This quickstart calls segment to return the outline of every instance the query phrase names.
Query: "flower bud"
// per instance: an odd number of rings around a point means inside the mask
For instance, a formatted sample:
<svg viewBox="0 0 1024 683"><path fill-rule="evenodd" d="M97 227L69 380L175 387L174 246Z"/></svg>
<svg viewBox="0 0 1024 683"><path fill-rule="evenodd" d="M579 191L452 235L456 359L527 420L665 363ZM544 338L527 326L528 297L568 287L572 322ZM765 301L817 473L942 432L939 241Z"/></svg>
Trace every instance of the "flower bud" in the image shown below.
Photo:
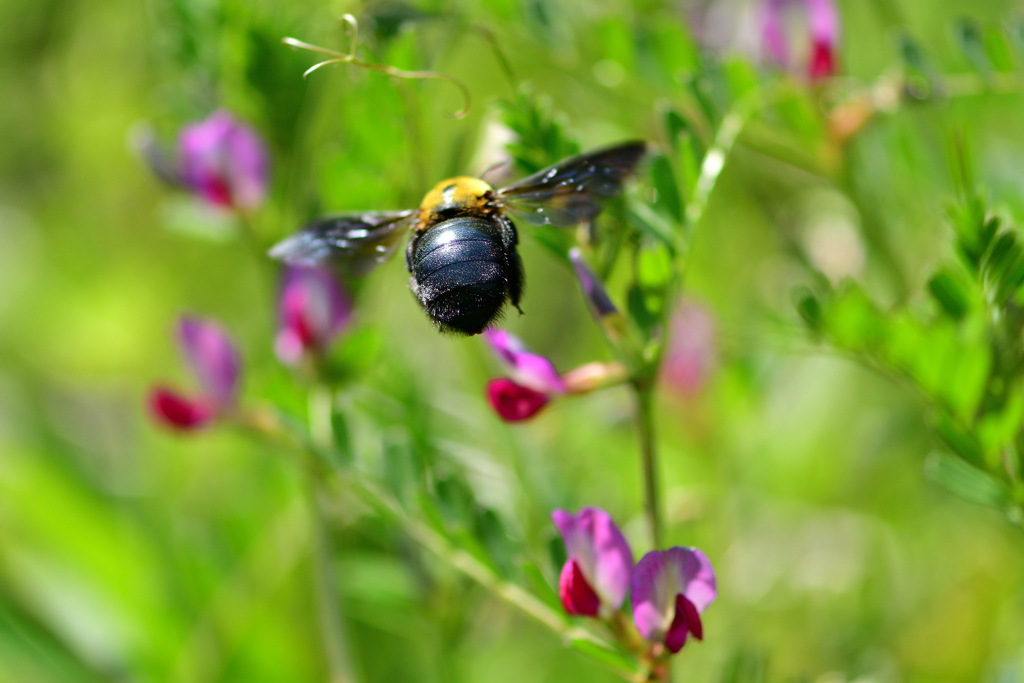
<svg viewBox="0 0 1024 683"><path fill-rule="evenodd" d="M319 355L326 351L330 344L347 326L351 318L351 303L332 273L326 269L315 267L290 267L284 273L279 302L279 328L275 343L275 351L281 361L294 366L307 354Z"/></svg>
<svg viewBox="0 0 1024 683"><path fill-rule="evenodd" d="M217 111L202 122L186 126L181 132L178 143L178 173L182 183L212 204L243 210L251 210L259 207L264 202L267 191L269 170L268 155L263 141L253 129L224 111Z"/></svg>
<svg viewBox="0 0 1024 683"><path fill-rule="evenodd" d="M651 551L640 560L633 571L631 580L632 604L635 626L648 641L662 643L673 654L681 649L690 635L701 641L703 637L701 615L716 597L716 581L710 562L702 552L694 548L674 547L664 551Z"/></svg>

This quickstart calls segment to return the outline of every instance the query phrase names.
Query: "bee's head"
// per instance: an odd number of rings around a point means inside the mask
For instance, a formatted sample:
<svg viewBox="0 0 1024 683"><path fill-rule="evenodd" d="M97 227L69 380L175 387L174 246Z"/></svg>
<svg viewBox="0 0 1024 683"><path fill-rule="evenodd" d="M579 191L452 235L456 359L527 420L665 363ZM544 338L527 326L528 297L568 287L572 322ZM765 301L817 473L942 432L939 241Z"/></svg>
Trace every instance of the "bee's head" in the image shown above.
<svg viewBox="0 0 1024 683"><path fill-rule="evenodd" d="M475 209L483 209L493 193L493 189L489 184L482 180L470 177L458 177L445 180L437 184L425 197L420 206L421 215L425 218L442 214L453 209L463 209L471 211Z"/></svg>

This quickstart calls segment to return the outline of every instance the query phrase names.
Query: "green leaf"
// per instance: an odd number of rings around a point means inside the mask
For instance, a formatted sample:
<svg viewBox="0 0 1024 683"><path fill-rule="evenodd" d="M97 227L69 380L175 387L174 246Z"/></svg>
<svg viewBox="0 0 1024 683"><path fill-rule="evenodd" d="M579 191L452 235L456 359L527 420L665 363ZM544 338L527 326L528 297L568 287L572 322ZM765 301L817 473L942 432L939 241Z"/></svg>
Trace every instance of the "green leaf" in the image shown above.
<svg viewBox="0 0 1024 683"><path fill-rule="evenodd" d="M678 183L671 163L663 154L657 154L652 157L650 164L650 169L653 186L656 192L655 207L669 216L677 223L683 223L683 206Z"/></svg>
<svg viewBox="0 0 1024 683"><path fill-rule="evenodd" d="M1000 28L995 28L985 31L983 38L985 54L989 62L995 71L1003 73L1012 73L1016 67L1011 42L1005 31Z"/></svg>
<svg viewBox="0 0 1024 683"><path fill-rule="evenodd" d="M981 466L985 461L983 449L975 436L964 431L948 414L941 412L936 418L934 422L936 430L945 443L964 459L970 463Z"/></svg>
<svg viewBox="0 0 1024 683"><path fill-rule="evenodd" d="M626 673L635 674L641 670L638 663L632 656L620 651L601 646L588 639L578 638L570 638L569 643L572 648L613 669Z"/></svg>
<svg viewBox="0 0 1024 683"><path fill-rule="evenodd" d="M500 517L494 510L487 508L479 511L476 519L475 532L494 563L500 570L501 575L507 577L511 575L514 567L514 558L518 555L519 545L509 535Z"/></svg>
<svg viewBox="0 0 1024 683"><path fill-rule="evenodd" d="M676 228L680 227L680 224L673 224L661 215L653 210L646 204L639 202L633 202L627 212L627 221L642 234L661 242L674 254L674 235Z"/></svg>
<svg viewBox="0 0 1024 683"><path fill-rule="evenodd" d="M999 509L1005 509L1012 500L1009 490L1002 484L984 472L955 457L943 452L936 452L928 456L925 465L925 472L927 477L958 497L973 503Z"/></svg>
<svg viewBox="0 0 1024 683"><path fill-rule="evenodd" d="M334 403L330 417L331 428L334 449L340 465L348 465L352 463L353 459L353 453L351 443L351 436L347 418L344 412L338 406L336 402Z"/></svg>
<svg viewBox="0 0 1024 683"><path fill-rule="evenodd" d="M887 336L888 322L858 287L850 285L836 297L826 312L826 332L836 345L841 347L856 350L867 350L878 345Z"/></svg>
<svg viewBox="0 0 1024 683"><path fill-rule="evenodd" d="M535 562L528 558L521 558L519 565L522 572L528 584L533 591L535 595L551 608L557 611L562 611L563 607L557 593L554 588L549 582Z"/></svg>
<svg viewBox="0 0 1024 683"><path fill-rule="evenodd" d="M674 265L671 253L663 244L657 243L651 246L642 246L636 253L636 278L639 285L646 290L661 290L671 281L674 271Z"/></svg>
<svg viewBox="0 0 1024 683"><path fill-rule="evenodd" d="M985 76L989 76L993 70L987 55L981 29L977 22L968 18L962 18L955 23L954 28L956 36L962 50L974 69Z"/></svg>
<svg viewBox="0 0 1024 683"><path fill-rule="evenodd" d="M759 77L757 71L750 62L745 59L733 57L726 60L724 64L725 75L734 99L740 100L756 90L759 84Z"/></svg>
<svg viewBox="0 0 1024 683"><path fill-rule="evenodd" d="M821 304L814 294L811 289L805 286L798 286L792 291L791 298L798 313L810 329L817 332L821 330L823 319L822 309Z"/></svg>
<svg viewBox="0 0 1024 683"><path fill-rule="evenodd" d="M971 299L966 286L957 276L948 270L940 270L931 279L928 284L929 291L938 302L946 314L955 320L960 320L965 316L971 306Z"/></svg>
<svg viewBox="0 0 1024 683"><path fill-rule="evenodd" d="M932 96L938 87L936 72L927 59L923 51L916 41L905 33L900 36L899 52L905 67L905 87L907 94L914 98L924 100Z"/></svg>

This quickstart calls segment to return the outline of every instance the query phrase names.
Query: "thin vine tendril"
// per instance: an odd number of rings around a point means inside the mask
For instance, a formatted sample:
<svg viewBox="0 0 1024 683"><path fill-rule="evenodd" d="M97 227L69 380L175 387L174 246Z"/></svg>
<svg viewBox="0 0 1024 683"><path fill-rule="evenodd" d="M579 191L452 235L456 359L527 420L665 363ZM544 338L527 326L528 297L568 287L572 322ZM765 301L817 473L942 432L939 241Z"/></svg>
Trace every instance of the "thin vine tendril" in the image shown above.
<svg viewBox="0 0 1024 683"><path fill-rule="evenodd" d="M331 57L314 65L303 73L303 79L321 67L337 64L348 64L389 75L397 78L447 81L458 88L463 97L464 104L462 108L453 114L453 118L460 119L466 115L471 105L471 98L468 88L460 81L443 73L431 71L407 71L388 65L369 63L356 58L356 51L358 43L358 22L352 14L344 14L341 18L346 30L351 36L350 48L347 54L310 44L294 38L286 37L282 39L283 43L293 48L308 50Z"/></svg>

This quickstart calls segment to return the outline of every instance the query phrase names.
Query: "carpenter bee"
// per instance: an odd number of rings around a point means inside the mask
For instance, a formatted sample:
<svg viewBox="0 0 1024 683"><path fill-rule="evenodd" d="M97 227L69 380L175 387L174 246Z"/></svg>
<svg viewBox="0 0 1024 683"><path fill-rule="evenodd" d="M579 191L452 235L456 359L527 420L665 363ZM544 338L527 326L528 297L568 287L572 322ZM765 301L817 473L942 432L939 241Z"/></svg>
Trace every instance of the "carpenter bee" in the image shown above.
<svg viewBox="0 0 1024 683"><path fill-rule="evenodd" d="M295 265L335 264L351 275L361 275L392 256L406 227L413 230L404 256L412 290L426 312L441 331L473 335L484 331L500 314L507 301L518 309L524 285L523 264L517 251L518 237L516 228L506 212L529 224L565 227L594 219L602 210L602 201L620 193L623 181L635 168L645 152L644 142L631 142L571 157L511 185L496 190L479 178L457 177L441 181L424 198L419 208L402 211L352 213L318 218L271 249L270 256Z"/></svg>

